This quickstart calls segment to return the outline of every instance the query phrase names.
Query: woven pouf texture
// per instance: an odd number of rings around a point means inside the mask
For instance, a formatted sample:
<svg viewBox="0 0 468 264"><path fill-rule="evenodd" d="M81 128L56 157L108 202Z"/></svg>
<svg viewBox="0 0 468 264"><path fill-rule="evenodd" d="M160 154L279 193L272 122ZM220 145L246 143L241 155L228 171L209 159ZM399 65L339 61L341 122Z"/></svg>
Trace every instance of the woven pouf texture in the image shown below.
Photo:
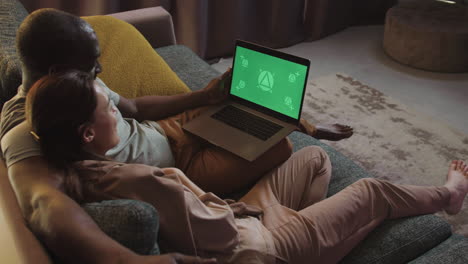
<svg viewBox="0 0 468 264"><path fill-rule="evenodd" d="M385 51L390 57L403 64L425 70L440 72L468 72L468 6L460 4L451 4L438 1L423 1L422 0L405 2L401 3L389 9L386 15L385 27L383 45Z"/></svg>

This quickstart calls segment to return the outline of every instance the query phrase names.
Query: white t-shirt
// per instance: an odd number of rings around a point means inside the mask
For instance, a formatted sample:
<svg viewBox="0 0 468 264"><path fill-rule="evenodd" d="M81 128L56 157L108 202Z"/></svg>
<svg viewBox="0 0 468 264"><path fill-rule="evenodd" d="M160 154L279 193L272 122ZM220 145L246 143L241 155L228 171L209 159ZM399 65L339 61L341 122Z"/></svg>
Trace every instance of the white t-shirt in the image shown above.
<svg viewBox="0 0 468 264"><path fill-rule="evenodd" d="M174 166L174 158L167 139L162 128L154 121L145 121L140 123L134 119L122 117L121 113L117 110L116 116L117 120L117 129L120 140L119 144L105 154L119 162L134 163L141 163L154 166L163 167L170 167ZM1 113L0 130L1 142L1 153L6 162L7 167L17 162L30 157L41 155L39 144L33 139L30 133L31 129L25 121L24 111L25 93L24 89L20 86L17 94L12 99L5 103ZM95 80L107 91L111 104L118 105L120 98L119 94L111 91L99 78Z"/></svg>

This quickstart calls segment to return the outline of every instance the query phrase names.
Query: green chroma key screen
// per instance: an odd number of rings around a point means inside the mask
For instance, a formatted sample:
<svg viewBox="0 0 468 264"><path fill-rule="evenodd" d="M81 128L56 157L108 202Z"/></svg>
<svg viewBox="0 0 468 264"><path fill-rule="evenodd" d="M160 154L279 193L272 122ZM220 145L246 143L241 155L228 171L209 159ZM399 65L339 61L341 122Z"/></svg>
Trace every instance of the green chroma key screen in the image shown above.
<svg viewBox="0 0 468 264"><path fill-rule="evenodd" d="M307 67L303 65L245 48L240 46L236 46L236 53L233 68L233 73L231 87L231 94L278 112L298 120L305 81L307 71Z"/></svg>

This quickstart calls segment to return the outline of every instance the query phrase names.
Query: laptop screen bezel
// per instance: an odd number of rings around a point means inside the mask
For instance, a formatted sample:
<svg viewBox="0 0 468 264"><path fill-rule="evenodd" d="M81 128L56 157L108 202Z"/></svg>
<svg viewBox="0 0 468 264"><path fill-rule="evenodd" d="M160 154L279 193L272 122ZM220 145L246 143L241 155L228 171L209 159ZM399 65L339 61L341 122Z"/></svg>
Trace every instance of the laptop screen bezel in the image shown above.
<svg viewBox="0 0 468 264"><path fill-rule="evenodd" d="M262 53L306 66L307 68L303 89L301 97L300 109L302 109L303 105L304 98L308 77L310 65L310 60L303 58L290 54L282 52L256 44L249 42L241 40L236 40L235 50L234 51L233 60L232 64L233 74L235 74L235 70L234 67L236 58L237 48L238 46ZM300 111L297 119L263 106L248 100L242 98L232 94L232 77L229 90L229 96L230 100L246 105L249 107L294 125L299 125L299 121L301 117L302 111Z"/></svg>

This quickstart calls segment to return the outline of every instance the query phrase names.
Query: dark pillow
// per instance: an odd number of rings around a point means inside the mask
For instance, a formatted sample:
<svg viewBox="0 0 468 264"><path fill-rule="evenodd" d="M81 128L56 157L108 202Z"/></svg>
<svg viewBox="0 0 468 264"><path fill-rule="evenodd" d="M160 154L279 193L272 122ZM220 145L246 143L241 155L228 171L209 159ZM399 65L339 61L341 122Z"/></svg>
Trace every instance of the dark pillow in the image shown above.
<svg viewBox="0 0 468 264"><path fill-rule="evenodd" d="M151 205L142 201L130 200L110 200L97 203L89 203L82 206L85 210L94 220L103 232L124 246L139 254L146 255L155 255L160 253L157 241L159 225L159 220L157 210Z"/></svg>
<svg viewBox="0 0 468 264"><path fill-rule="evenodd" d="M0 79L0 108L4 102L8 100L15 95L18 87L21 83L21 68L20 63L16 54L16 49L15 45L16 39L16 31L21 23L28 14L27 12L20 2L16 0L2 0L0 3Z"/></svg>
<svg viewBox="0 0 468 264"><path fill-rule="evenodd" d="M17 93L17 89L21 83L21 72L20 63L15 54L10 56L0 51L0 109L6 101L10 99Z"/></svg>

